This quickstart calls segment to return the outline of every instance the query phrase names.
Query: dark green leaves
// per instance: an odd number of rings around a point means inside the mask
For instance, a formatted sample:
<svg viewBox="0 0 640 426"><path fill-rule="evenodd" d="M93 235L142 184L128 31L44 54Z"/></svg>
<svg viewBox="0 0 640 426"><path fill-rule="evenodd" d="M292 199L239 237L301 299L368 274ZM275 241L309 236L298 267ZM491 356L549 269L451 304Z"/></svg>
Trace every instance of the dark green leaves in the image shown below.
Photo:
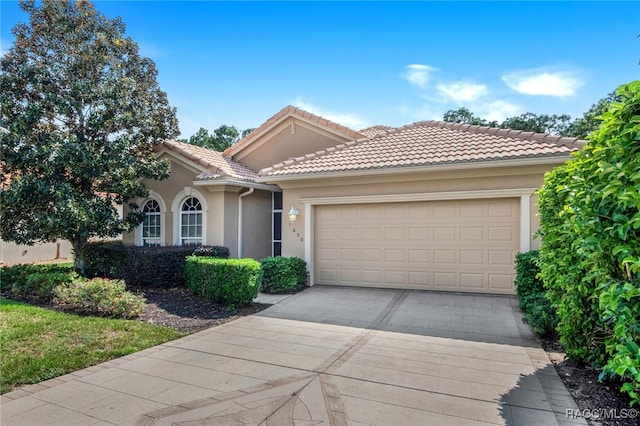
<svg viewBox="0 0 640 426"><path fill-rule="evenodd" d="M121 220L115 206L131 203L148 193L140 179L162 179L168 177L168 165L156 159L153 152L154 145L179 134L174 108L169 106L166 95L157 85L155 64L149 58L140 57L137 44L124 34L125 26L119 18L111 20L102 15L87 1L74 2L54 0L37 4L33 1L22 1L21 6L29 15L29 24L18 24L13 30L17 41L0 61L0 125L9 131L1 136L2 170L10 178L0 197L3 219L1 228L2 238L28 244L62 238L71 241L78 257L89 237L113 237L139 224L140 216L133 214Z"/></svg>

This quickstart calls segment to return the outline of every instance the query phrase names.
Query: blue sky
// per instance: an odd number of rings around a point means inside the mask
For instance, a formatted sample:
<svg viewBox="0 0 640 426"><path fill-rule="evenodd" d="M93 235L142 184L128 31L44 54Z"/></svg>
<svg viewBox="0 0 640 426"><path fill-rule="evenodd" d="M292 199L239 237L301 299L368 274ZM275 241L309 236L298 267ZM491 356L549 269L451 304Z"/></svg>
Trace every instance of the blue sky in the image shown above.
<svg viewBox="0 0 640 426"><path fill-rule="evenodd" d="M593 103L624 83L640 78L640 2L266 2L162 1L96 1L96 8L109 17L121 16L127 27L127 34L139 43L142 53L156 61L160 85L177 111L183 137L187 137L202 127L212 130L225 123L242 129L256 127L289 103L357 130L375 124L398 126L422 120L441 119L445 111L463 106L486 118L499 120L526 112L581 116ZM11 27L28 19L15 1L1 0L0 5L0 40L3 53L13 42Z"/></svg>

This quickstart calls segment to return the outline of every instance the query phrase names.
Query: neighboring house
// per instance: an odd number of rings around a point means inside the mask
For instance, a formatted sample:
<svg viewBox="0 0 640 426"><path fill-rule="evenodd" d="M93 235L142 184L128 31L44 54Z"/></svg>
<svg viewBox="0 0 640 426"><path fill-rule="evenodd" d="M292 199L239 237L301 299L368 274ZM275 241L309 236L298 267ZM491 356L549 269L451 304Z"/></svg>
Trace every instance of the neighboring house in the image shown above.
<svg viewBox="0 0 640 426"><path fill-rule="evenodd" d="M31 246L25 245L21 245L11 242L4 241L0 239L0 264L6 265L16 263L27 263L59 259L72 259L72 248L70 242L63 240L59 240L55 242L35 244Z"/></svg>
<svg viewBox="0 0 640 426"><path fill-rule="evenodd" d="M289 105L223 153L173 141L162 143L157 153L171 162L170 179L146 182L152 195L139 203L148 216L136 233L125 235L125 243L141 245L203 244L228 246L233 256L260 258L271 255L297 256L307 260L311 284L358 286L513 294L514 255L538 246L532 235L538 228L535 191L542 185L544 173L565 162L583 143L576 139L526 132L432 121L420 122L399 128L377 126L355 131ZM293 222L288 221L288 212L298 213Z"/></svg>

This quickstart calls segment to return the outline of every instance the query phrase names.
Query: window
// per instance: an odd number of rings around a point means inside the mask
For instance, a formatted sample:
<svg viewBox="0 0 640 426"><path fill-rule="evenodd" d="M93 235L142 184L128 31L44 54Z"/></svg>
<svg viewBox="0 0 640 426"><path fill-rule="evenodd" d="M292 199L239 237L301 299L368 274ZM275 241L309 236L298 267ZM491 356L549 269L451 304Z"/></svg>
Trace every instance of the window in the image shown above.
<svg viewBox="0 0 640 426"><path fill-rule="evenodd" d="M188 198L182 203L180 215L180 245L202 245L202 233L203 227L202 220L203 219L201 202L195 197Z"/></svg>
<svg viewBox="0 0 640 426"><path fill-rule="evenodd" d="M272 256L281 256L282 244L282 217L283 201L282 192L273 192L272 198L273 202L272 217L273 226L272 227Z"/></svg>
<svg viewBox="0 0 640 426"><path fill-rule="evenodd" d="M142 225L142 245L147 247L160 246L161 228L161 211L159 203L156 200L152 199L146 202L142 211L145 216Z"/></svg>

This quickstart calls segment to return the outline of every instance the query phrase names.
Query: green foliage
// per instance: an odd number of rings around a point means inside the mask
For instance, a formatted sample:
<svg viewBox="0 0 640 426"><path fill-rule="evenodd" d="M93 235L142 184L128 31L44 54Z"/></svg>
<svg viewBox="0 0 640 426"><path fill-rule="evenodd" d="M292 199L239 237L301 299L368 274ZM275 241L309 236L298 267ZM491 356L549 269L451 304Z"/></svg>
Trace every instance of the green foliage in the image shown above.
<svg viewBox="0 0 640 426"><path fill-rule="evenodd" d="M241 131L234 126L222 125L209 134L208 130L201 127L198 131L187 140L181 140L184 142L213 150L222 152L228 148L243 137L250 133L253 129L248 129Z"/></svg>
<svg viewBox="0 0 640 426"><path fill-rule="evenodd" d="M572 160L546 175L544 185L540 191L539 206L542 242L540 253L541 277L548 291L548 295L560 318L558 330L567 354L573 359L588 362L599 368L604 367L604 375L614 374L628 381L623 387L637 404L640 379L637 374L640 358L636 349L639 335L638 320L640 309L639 285L640 263L640 80L619 87L615 94L621 102L612 102L609 110L602 117L604 121L597 130L590 134L588 143Z"/></svg>
<svg viewBox="0 0 640 426"><path fill-rule="evenodd" d="M518 116L507 118L500 125L500 127L506 129L521 130L529 132L563 135L569 127L571 118L570 116L566 114L558 115L536 114L528 112Z"/></svg>
<svg viewBox="0 0 640 426"><path fill-rule="evenodd" d="M140 56L137 44L124 34L125 27L119 18L111 20L100 14L89 1L44 1L24 0L19 4L29 17L29 24L20 23L14 27L15 42L0 60L0 126L7 129L0 134L0 155L9 183L0 193L0 209L3 213L0 231L3 240L29 244L65 239L72 243L77 269L83 271L84 248L90 237L112 237L133 230L143 219L133 200L148 195L142 179L162 179L168 176L168 163L155 158L153 145L179 134L175 109L169 106L166 94L158 87L156 68L152 60ZM131 212L121 219L116 206L131 206Z"/></svg>
<svg viewBox="0 0 640 426"><path fill-rule="evenodd" d="M556 313L547 297L542 281L538 277L540 270L538 263L539 252L534 250L524 253L518 253L516 257L516 273L515 284L519 305L524 314L523 320L531 326L534 332L538 334L552 336L556 333L555 329L558 323L558 318Z"/></svg>
<svg viewBox="0 0 640 426"><path fill-rule="evenodd" d="M602 115L607 112L612 102L619 102L622 100L614 91L591 106L589 110L581 117L574 120L564 133L565 136L578 137L576 138L586 139L588 135L597 130L602 122Z"/></svg>
<svg viewBox="0 0 640 426"><path fill-rule="evenodd" d="M143 311L146 306L144 298L133 294L127 290L123 280L112 280L101 278L95 278L90 280L78 279L68 284L63 284L55 288L53 302L59 309L79 313L106 317L133 318Z"/></svg>
<svg viewBox="0 0 640 426"><path fill-rule="evenodd" d="M193 253L194 256L206 257L225 258L229 258L230 252L227 247L219 246L201 246L196 249Z"/></svg>
<svg viewBox="0 0 640 426"><path fill-rule="evenodd" d="M551 134L585 139L590 133L596 130L602 122L602 116L609 108L612 102L619 102L622 98L614 93L611 93L596 103L582 116L571 121L571 117L566 114L557 115L537 114L529 112L516 116L507 118L501 123L486 120L476 115L466 108L462 107L457 110L448 110L443 116L443 121L449 122L509 129Z"/></svg>
<svg viewBox="0 0 640 426"><path fill-rule="evenodd" d="M192 256L187 258L186 269L186 277L187 285L193 293L202 296L207 299L226 305L231 309L251 303L258 293L261 277L261 264L253 259L221 259Z"/></svg>
<svg viewBox="0 0 640 426"><path fill-rule="evenodd" d="M306 285L307 275L306 262L302 259L295 257L268 257L261 260L262 272L261 290L266 293L293 293L302 289Z"/></svg>
<svg viewBox="0 0 640 426"><path fill-rule="evenodd" d="M449 110L443 114L443 121L448 122L483 126L494 127L498 127L497 121L488 121L478 116L477 116L468 109L464 107L462 107L457 110Z"/></svg>
<svg viewBox="0 0 640 426"><path fill-rule="evenodd" d="M2 290L10 292L13 297L21 299L32 299L47 302L51 299L53 288L60 284L72 281L74 277L73 270L73 265L69 263L63 264L37 265L27 264L23 264L0 268L0 283L2 283Z"/></svg>
<svg viewBox="0 0 640 426"><path fill-rule="evenodd" d="M170 287L183 286L185 282L185 258L193 254L225 258L229 256L229 248L217 246L206 246L195 248L191 246L145 247L124 246L119 243L92 243L87 246L86 253L86 275L90 277L105 277L125 280L128 286L161 287Z"/></svg>

